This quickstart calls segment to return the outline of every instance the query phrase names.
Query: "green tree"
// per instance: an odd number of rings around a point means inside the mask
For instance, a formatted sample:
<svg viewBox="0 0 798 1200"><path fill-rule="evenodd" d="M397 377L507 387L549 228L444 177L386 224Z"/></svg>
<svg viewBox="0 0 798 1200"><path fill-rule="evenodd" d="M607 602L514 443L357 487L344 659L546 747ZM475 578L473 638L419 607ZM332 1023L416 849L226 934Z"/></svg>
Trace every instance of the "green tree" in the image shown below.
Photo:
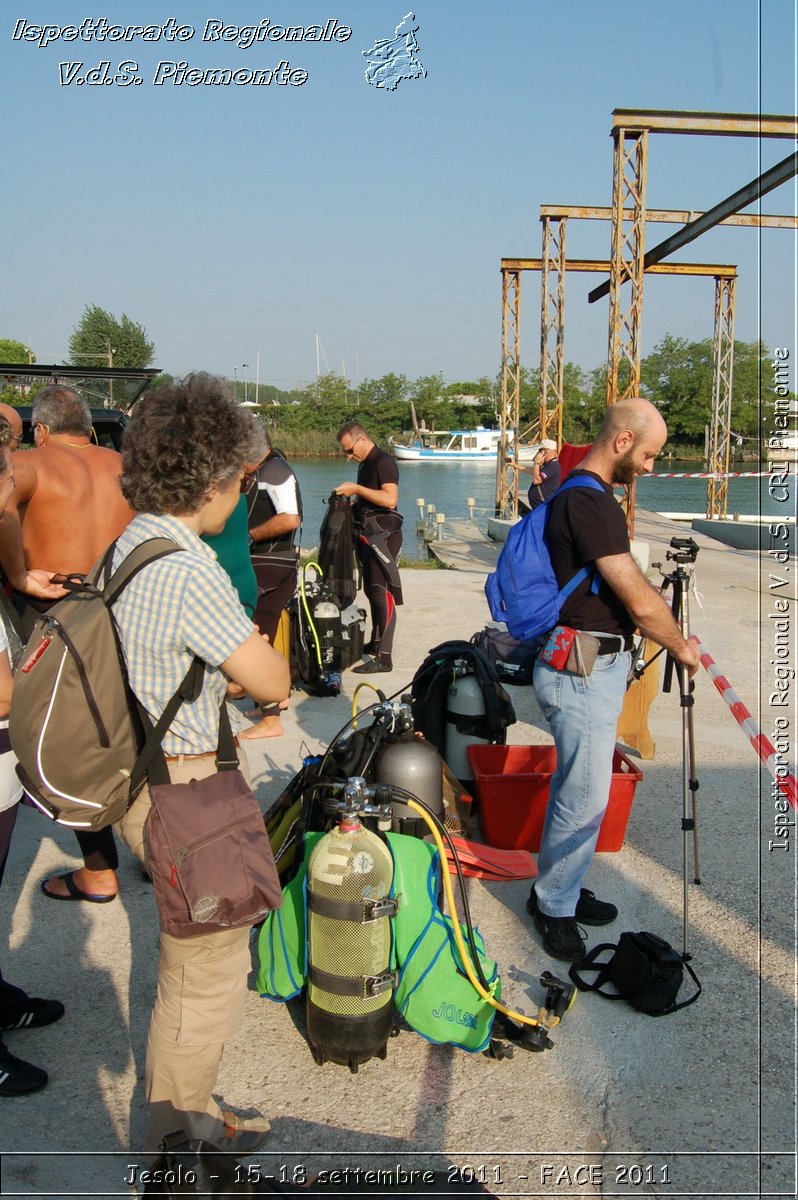
<svg viewBox="0 0 798 1200"><path fill-rule="evenodd" d="M409 400L410 392L408 381L405 376L389 373L376 379L365 379L356 390L360 404L377 405Z"/></svg>
<svg viewBox="0 0 798 1200"><path fill-rule="evenodd" d="M11 406L16 407L20 405L24 398L18 389L11 385L7 385L0 393L0 402Z"/></svg>
<svg viewBox="0 0 798 1200"><path fill-rule="evenodd" d="M641 363L641 390L661 409L668 424L670 441L684 444L703 445L705 427L711 423L714 385L713 344L711 338L697 342L666 336ZM731 424L736 433L752 438L757 437L760 408L773 400L772 371L767 371L767 351L763 343L736 341L734 347Z"/></svg>
<svg viewBox="0 0 798 1200"><path fill-rule="evenodd" d="M69 340L69 351L73 365L99 369L106 365L117 368L140 369L150 365L154 356L155 345L148 340L144 328L124 314L119 319L96 305L87 305Z"/></svg>
<svg viewBox="0 0 798 1200"><path fill-rule="evenodd" d="M37 361L31 350L23 343L15 339L0 338L0 362L4 363L13 364L31 363Z"/></svg>
<svg viewBox="0 0 798 1200"><path fill-rule="evenodd" d="M711 416L713 379L712 343L709 339L699 342L690 342L684 338L677 338L667 335L641 363L641 391L660 408L668 424L669 440L694 444L703 442L705 427Z"/></svg>

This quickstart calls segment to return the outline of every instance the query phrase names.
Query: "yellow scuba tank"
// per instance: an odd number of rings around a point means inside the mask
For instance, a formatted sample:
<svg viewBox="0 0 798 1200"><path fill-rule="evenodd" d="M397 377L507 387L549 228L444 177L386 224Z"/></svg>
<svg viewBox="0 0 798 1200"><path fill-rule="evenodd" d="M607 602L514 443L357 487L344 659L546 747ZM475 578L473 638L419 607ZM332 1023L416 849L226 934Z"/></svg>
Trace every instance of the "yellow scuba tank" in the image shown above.
<svg viewBox="0 0 798 1200"><path fill-rule="evenodd" d="M308 950L307 1034L317 1063L329 1061L347 1064L352 1072L371 1057L385 1058L393 1026L390 916L396 912L397 903L389 897L393 876L393 862L389 849L378 836L362 826L356 811L345 808L340 825L322 837L312 852L307 872ZM350 780L350 784L365 785L363 780Z"/></svg>

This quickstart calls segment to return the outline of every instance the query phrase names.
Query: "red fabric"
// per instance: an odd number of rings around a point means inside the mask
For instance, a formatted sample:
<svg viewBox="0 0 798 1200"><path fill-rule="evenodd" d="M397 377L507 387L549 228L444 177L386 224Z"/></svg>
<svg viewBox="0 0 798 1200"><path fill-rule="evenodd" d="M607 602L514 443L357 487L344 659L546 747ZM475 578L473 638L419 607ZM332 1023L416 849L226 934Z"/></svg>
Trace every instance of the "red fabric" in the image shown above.
<svg viewBox="0 0 798 1200"><path fill-rule="evenodd" d="M561 483L573 469L577 467L587 454L590 449L592 444L582 445L572 445L564 441L558 454L558 458L561 466Z"/></svg>

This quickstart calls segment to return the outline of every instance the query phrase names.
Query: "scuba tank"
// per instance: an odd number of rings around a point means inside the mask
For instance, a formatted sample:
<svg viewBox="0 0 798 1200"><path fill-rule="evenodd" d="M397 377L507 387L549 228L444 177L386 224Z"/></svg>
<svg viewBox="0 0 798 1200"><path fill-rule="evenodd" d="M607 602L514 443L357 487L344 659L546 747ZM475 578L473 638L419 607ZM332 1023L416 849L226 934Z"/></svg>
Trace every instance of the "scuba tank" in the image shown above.
<svg viewBox="0 0 798 1200"><path fill-rule="evenodd" d="M348 780L340 807L341 823L318 841L309 860L307 877L308 951L307 1033L317 1063L329 1061L347 1064L353 1073L371 1057L385 1058L393 1026L390 916L397 912L397 902L389 898L393 876L393 859L384 841L361 824L359 811L375 813L384 822L390 811L365 804L366 781L356 778Z"/></svg>
<svg viewBox="0 0 798 1200"><path fill-rule="evenodd" d="M446 723L444 743L444 758L449 768L459 781L466 783L473 781L473 771L467 755L467 747L473 744L490 745L492 738L480 735L487 732L486 709L482 688L464 660L457 660L454 664L454 680L447 690L446 709Z"/></svg>
<svg viewBox="0 0 798 1200"><path fill-rule="evenodd" d="M443 776L441 760L437 751L429 742L413 733L413 723L409 705L404 704L400 706L395 724L400 732L385 742L376 759L373 776L375 783L402 788L412 793L438 817L443 820ZM423 837L429 832L426 824L408 805L392 801L394 816L391 827L392 831Z"/></svg>
<svg viewBox="0 0 798 1200"><path fill-rule="evenodd" d="M340 648L342 626L340 611L327 589L323 589L313 607L312 618L318 640L318 671L321 685L325 688L327 694L339 693L341 685Z"/></svg>
<svg viewBox="0 0 798 1200"><path fill-rule="evenodd" d="M292 659L300 680L312 694L323 696L338 696L341 688L341 656L342 626L340 610L328 588L318 580L307 584L305 576L309 566L320 572L318 564L309 562L304 565L300 576L299 593L294 603L295 619L292 623Z"/></svg>

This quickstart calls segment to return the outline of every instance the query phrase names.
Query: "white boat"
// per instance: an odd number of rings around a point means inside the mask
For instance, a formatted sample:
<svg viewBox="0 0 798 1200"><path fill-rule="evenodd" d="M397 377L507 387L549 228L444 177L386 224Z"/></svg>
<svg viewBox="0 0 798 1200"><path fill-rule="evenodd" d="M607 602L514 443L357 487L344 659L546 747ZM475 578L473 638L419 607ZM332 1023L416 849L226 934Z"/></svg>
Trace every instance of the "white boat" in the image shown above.
<svg viewBox="0 0 798 1200"><path fill-rule="evenodd" d="M495 463L501 436L499 430L478 427L473 429L449 431L434 431L420 430L412 443L404 444L389 439L390 450L397 460L407 462L487 461ZM538 447L521 445L520 450L520 462L531 462ZM430 444L435 440L445 440L444 444ZM508 439L512 447L513 437L508 431Z"/></svg>

